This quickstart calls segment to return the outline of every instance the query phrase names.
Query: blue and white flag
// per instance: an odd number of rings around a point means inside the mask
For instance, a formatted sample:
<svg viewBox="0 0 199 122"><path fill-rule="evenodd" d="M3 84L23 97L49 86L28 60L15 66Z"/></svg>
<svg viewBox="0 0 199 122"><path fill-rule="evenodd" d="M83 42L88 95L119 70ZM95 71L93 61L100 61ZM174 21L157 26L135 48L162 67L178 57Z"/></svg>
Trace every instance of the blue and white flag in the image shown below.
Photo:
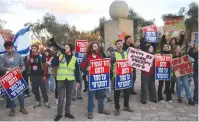
<svg viewBox="0 0 199 122"><path fill-rule="evenodd" d="M31 42L30 35L30 26L26 26L26 27L20 30L15 34L13 42L15 47L16 51L23 56L25 56L29 54Z"/></svg>
<svg viewBox="0 0 199 122"><path fill-rule="evenodd" d="M0 54L1 54L5 53L4 42L4 40L2 36L1 35L0 33Z"/></svg>

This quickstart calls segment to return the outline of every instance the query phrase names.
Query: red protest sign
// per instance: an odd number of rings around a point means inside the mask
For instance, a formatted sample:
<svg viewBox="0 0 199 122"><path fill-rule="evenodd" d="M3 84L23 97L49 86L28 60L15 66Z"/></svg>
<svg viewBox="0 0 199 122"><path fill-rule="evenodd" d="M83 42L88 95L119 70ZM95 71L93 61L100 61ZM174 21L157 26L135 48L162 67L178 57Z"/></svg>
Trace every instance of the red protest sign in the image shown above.
<svg viewBox="0 0 199 122"><path fill-rule="evenodd" d="M116 63L116 74L118 75L122 75L132 73L132 69L128 61L129 60L117 60Z"/></svg>
<svg viewBox="0 0 199 122"><path fill-rule="evenodd" d="M76 40L75 47L75 51L78 52L85 53L87 49L88 45L88 40Z"/></svg>
<svg viewBox="0 0 199 122"><path fill-rule="evenodd" d="M182 76L193 73L193 69L192 64L189 59L188 55L184 55L184 56L177 58L173 58L175 59L171 60L171 65L173 68L174 72L177 78L178 77Z"/></svg>

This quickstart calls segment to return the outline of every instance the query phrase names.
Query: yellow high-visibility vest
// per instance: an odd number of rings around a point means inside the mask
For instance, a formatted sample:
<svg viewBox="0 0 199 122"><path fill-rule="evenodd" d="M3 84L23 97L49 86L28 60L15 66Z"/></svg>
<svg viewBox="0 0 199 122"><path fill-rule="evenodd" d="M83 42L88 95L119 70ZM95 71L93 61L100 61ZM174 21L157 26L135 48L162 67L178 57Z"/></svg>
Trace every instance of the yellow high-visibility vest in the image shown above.
<svg viewBox="0 0 199 122"><path fill-rule="evenodd" d="M73 81L75 80L75 73L74 75L76 61L76 57L74 56L72 56L71 60L68 64L68 66L64 56L64 54L61 54L59 57L59 63L60 61L57 73L57 77L55 78L59 81L62 81L68 79L66 80Z"/></svg>
<svg viewBox="0 0 199 122"><path fill-rule="evenodd" d="M116 61L119 60L123 60L122 55L118 52L114 52L116 60ZM127 59L128 58L127 53L128 52L124 52L124 59ZM117 70L116 69L116 63L114 63L113 66L113 71ZM116 77L116 73L114 73L113 77L115 78Z"/></svg>

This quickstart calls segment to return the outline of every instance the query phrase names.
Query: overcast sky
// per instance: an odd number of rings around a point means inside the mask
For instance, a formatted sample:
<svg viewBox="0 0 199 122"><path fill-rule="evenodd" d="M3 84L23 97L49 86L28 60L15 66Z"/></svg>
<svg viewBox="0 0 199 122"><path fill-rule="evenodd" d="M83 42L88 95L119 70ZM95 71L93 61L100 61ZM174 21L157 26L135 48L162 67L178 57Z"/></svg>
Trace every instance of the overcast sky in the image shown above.
<svg viewBox="0 0 199 122"><path fill-rule="evenodd" d="M82 31L86 31L91 30L99 24L99 18L103 16L109 19L110 18L109 13L109 5L115 0L0 0L0 19L4 20L8 23L3 28L13 30L14 33L23 27L24 23L29 22L35 22L39 19L41 20L43 15L47 12L54 14L59 22L68 22L71 26L75 25L78 30ZM182 7L187 7L192 1L190 0L124 0L127 2L128 6L135 10L141 16L146 19L156 19L155 24L158 26L162 26L163 22L160 15L167 13L176 13ZM194 2L198 0L193 0Z"/></svg>

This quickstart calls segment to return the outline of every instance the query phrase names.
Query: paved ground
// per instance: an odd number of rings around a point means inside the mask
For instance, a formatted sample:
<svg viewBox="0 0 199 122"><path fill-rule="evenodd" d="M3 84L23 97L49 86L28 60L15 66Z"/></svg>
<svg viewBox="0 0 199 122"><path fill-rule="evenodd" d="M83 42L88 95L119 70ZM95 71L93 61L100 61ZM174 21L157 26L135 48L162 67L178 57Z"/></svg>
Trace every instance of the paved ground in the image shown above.
<svg viewBox="0 0 199 122"><path fill-rule="evenodd" d="M114 104L109 103L105 102L105 106L112 112L112 114L108 116L102 115L97 113L97 101L95 101L95 108L94 117L93 121L139 121L143 120L148 121L154 121L158 120L167 121L198 121L198 106L191 106L187 105L187 101L186 98L183 98L183 103L181 104L180 105L177 101L177 97L173 95L173 103L167 103L169 102L161 103L160 102L156 104L149 101L148 101L146 105L141 104L139 101L139 95L135 95L137 96L131 96L130 101L130 106L136 111L132 113L130 113L122 111L120 116L118 117L114 116ZM9 109L4 108L4 101L0 101L0 121L49 121L53 121L54 118L56 114L56 109L57 107L54 100L54 94L49 94L49 102L52 108L48 109L47 109L43 106L39 108L33 109L33 105L35 102L34 97L32 94L31 97L25 99L26 107L29 113L28 115L24 115L19 112L19 107L17 107L15 116L13 117L9 117L8 115ZM73 102L72 101L71 112L75 117L75 121L90 121L86 118L87 108L87 93L83 93L83 95L84 99L80 101L80 100ZM137 80L135 84L135 88L138 93L140 92L140 74L138 71L137 76L138 76ZM63 118L60 120L64 121L68 121L70 119L66 118ZM121 98L121 109L123 104L123 100ZM158 84L156 81L156 89ZM192 84L192 92L193 90L193 82Z"/></svg>

